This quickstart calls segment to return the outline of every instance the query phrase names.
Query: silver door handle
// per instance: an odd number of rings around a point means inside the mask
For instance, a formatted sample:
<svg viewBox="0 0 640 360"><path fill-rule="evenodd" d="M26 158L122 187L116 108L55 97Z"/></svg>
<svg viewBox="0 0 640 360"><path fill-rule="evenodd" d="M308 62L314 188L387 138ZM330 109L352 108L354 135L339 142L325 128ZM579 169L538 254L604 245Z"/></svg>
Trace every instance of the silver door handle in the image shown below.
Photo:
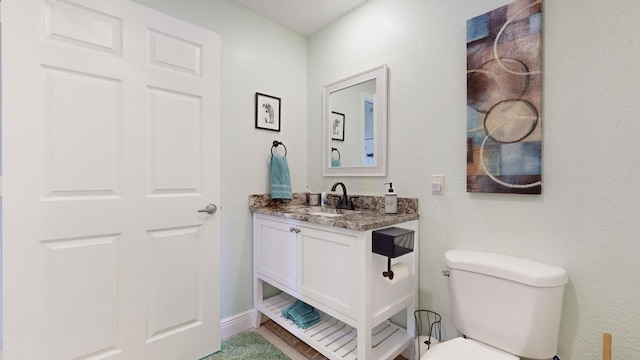
<svg viewBox="0 0 640 360"><path fill-rule="evenodd" d="M215 213L217 211L217 207L215 204L211 203L210 203L203 209L197 211L200 213L205 213L205 212L211 215Z"/></svg>

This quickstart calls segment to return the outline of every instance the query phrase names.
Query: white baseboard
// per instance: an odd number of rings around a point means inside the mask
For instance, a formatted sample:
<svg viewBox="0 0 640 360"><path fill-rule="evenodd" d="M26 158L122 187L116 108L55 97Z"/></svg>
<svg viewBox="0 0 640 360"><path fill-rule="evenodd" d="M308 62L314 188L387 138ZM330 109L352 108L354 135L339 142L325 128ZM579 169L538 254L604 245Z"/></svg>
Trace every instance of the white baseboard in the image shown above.
<svg viewBox="0 0 640 360"><path fill-rule="evenodd" d="M254 310L249 310L232 316L221 320L221 328L220 334L222 340L232 336L246 330L253 328Z"/></svg>

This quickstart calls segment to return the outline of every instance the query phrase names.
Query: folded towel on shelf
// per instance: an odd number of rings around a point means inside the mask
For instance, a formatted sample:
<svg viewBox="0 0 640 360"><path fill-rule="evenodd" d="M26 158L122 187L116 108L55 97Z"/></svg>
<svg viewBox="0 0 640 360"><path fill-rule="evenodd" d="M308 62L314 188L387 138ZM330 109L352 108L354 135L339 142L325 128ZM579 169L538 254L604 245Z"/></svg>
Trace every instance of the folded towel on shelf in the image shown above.
<svg viewBox="0 0 640 360"><path fill-rule="evenodd" d="M283 310L282 311L281 313L284 318L288 318L289 317L289 313L294 307L299 306L300 303L304 303L299 300L296 301Z"/></svg>
<svg viewBox="0 0 640 360"><path fill-rule="evenodd" d="M303 302L298 300L298 305L294 306L289 312L287 317L296 323L305 316L311 313L315 310L313 307Z"/></svg>
<svg viewBox="0 0 640 360"><path fill-rule="evenodd" d="M292 200L292 192L290 176L288 164L286 156L271 155L271 169L270 173L271 187L271 198L277 199Z"/></svg>
<svg viewBox="0 0 640 360"><path fill-rule="evenodd" d="M319 313L316 309L309 305L299 300L298 300L283 310L282 311L282 316L293 321L298 327L302 329L306 329L310 327L319 322L320 317Z"/></svg>
<svg viewBox="0 0 640 360"><path fill-rule="evenodd" d="M341 164L340 159L332 159L331 163L331 167L341 167Z"/></svg>
<svg viewBox="0 0 640 360"><path fill-rule="evenodd" d="M299 318L295 323L298 327L299 328L304 330L309 328L319 322L320 318L319 312L317 310L313 309L312 311L305 315Z"/></svg>

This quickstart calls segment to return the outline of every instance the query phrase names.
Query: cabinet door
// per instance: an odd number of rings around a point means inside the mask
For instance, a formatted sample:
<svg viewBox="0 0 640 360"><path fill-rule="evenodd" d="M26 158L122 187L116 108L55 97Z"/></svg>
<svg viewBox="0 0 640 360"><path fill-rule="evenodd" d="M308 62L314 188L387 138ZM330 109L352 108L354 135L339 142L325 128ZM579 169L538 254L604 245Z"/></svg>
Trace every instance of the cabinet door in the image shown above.
<svg viewBox="0 0 640 360"><path fill-rule="evenodd" d="M301 235L301 273L300 292L304 295L317 301L352 318L356 317L355 310L357 287L356 279L358 278L356 237L337 233L307 228L302 228Z"/></svg>
<svg viewBox="0 0 640 360"><path fill-rule="evenodd" d="M255 260L256 272L271 279L284 286L293 290L297 289L297 260L297 234L292 226L284 223L259 219L255 228Z"/></svg>

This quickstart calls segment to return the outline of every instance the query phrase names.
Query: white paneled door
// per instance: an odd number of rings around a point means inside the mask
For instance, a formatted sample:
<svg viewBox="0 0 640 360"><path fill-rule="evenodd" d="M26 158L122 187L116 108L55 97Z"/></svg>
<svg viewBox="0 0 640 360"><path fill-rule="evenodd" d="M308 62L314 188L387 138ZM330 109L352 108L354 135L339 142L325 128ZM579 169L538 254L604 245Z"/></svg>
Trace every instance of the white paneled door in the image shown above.
<svg viewBox="0 0 640 360"><path fill-rule="evenodd" d="M196 360L219 349L219 258L220 214L198 211L220 200L219 117L219 75L220 41L218 35L125 0L3 0L2 5L2 91L4 208L3 231L4 360L147 359Z"/></svg>

